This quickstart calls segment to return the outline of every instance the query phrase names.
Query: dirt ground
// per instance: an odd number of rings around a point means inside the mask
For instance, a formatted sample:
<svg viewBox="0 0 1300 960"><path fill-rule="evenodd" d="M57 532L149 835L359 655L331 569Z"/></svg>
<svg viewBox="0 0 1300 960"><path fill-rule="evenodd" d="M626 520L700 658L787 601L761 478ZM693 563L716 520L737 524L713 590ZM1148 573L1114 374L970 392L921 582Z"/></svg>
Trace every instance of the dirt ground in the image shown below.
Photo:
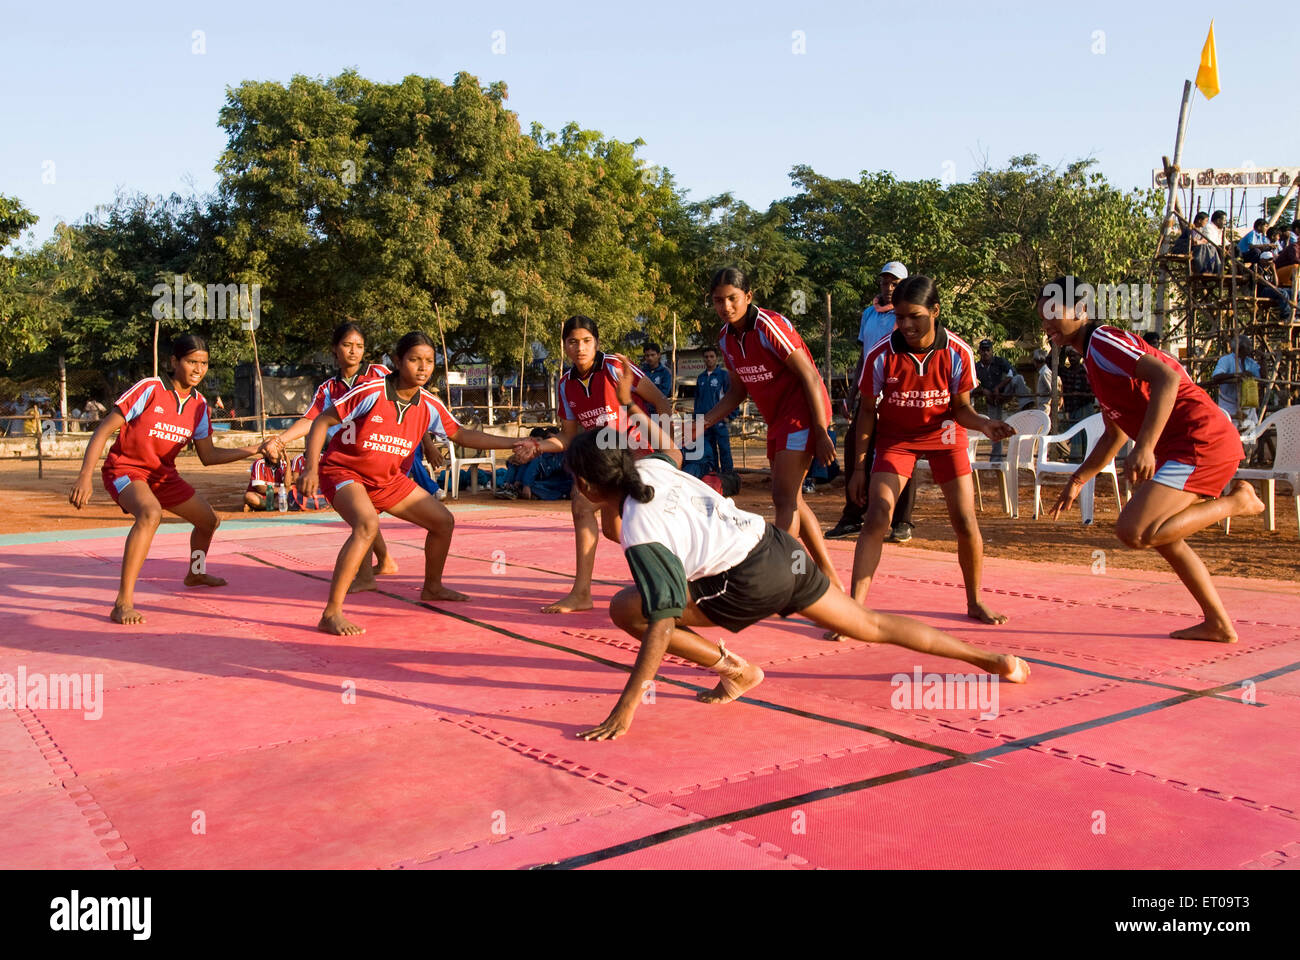
<svg viewBox="0 0 1300 960"><path fill-rule="evenodd" d="M1032 487L1021 486L1021 518L1013 521L1002 513L994 475L986 473L983 485L984 512L978 514L987 556L1072 564L1092 564L1092 550L1105 549L1107 564L1126 568L1168 570L1162 559L1153 552L1124 549L1112 534L1117 508L1108 489L1097 495L1097 523L1083 527L1076 509L1069 521L1032 520ZM35 460L0 460L0 484L7 508L0 516L0 535L124 525L130 520L104 492L96 469L92 502L78 512L66 500L80 462L46 461L43 479L38 479ZM1293 499L1283 491L1277 498L1277 531L1267 532L1262 516L1234 520L1230 537L1217 525L1198 534L1190 541L1213 574L1300 581L1300 545ZM249 468L246 462L204 468L193 455L178 459L179 470L224 518L243 516L241 505ZM916 532L907 549L951 551L955 545L940 490L928 482L918 489L915 512ZM740 506L771 519L770 478L766 472L742 471L742 491L735 499ZM843 505L844 490L842 478L806 497L826 529L836 523ZM567 502L551 503L516 501L509 506L533 510L568 512ZM487 491L474 497L463 491L462 503L498 504ZM1056 488L1044 499L1053 502Z"/></svg>

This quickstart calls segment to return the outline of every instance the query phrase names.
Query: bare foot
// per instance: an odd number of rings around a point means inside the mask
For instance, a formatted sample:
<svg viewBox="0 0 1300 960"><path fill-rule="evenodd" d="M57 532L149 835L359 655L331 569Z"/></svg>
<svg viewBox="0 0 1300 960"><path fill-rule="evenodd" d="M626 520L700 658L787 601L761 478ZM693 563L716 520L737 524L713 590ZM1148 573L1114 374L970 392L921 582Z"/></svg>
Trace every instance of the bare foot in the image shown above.
<svg viewBox="0 0 1300 960"><path fill-rule="evenodd" d="M566 613L582 611L593 609L593 603L589 592L581 595L572 592L560 600L539 608L544 613Z"/></svg>
<svg viewBox="0 0 1300 960"><path fill-rule="evenodd" d="M189 573L184 579L185 586L205 586L214 587L227 585L228 581L222 578L206 574L199 574Z"/></svg>
<svg viewBox="0 0 1300 960"><path fill-rule="evenodd" d="M696 698L705 703L716 704L731 702L763 681L765 673L757 665L746 663L741 669L733 673L721 675L719 684L711 691L698 693Z"/></svg>
<svg viewBox="0 0 1300 960"><path fill-rule="evenodd" d="M1018 657L1010 655L1002 655L1002 669L997 673L1000 677L1008 682L1019 684L1024 683L1028 680L1031 672L1029 663Z"/></svg>
<svg viewBox="0 0 1300 960"><path fill-rule="evenodd" d="M1194 626L1170 632L1171 637L1177 639L1197 640L1228 643L1236 643L1239 637L1231 624L1212 623L1208 620Z"/></svg>
<svg viewBox="0 0 1300 960"><path fill-rule="evenodd" d="M836 642L843 642L847 641L851 638L834 630L827 630L822 634L822 639L824 640Z"/></svg>
<svg viewBox="0 0 1300 960"><path fill-rule="evenodd" d="M1256 492L1252 484L1248 480L1240 479L1235 482L1226 498L1234 502L1237 507L1236 511L1231 515L1236 516L1256 515L1265 511L1265 505Z"/></svg>
<svg viewBox="0 0 1300 960"><path fill-rule="evenodd" d="M374 575L392 575L397 573L399 568L396 562L391 555L386 555L381 562L378 562L372 567Z"/></svg>
<svg viewBox="0 0 1300 960"><path fill-rule="evenodd" d="M433 588L425 586L421 591L420 598L425 601L470 601L470 597L444 586Z"/></svg>
<svg viewBox="0 0 1300 960"><path fill-rule="evenodd" d="M983 602L977 602L968 606L967 614L970 618L986 624L1002 624L1009 620L1009 616L991 611Z"/></svg>
<svg viewBox="0 0 1300 960"><path fill-rule="evenodd" d="M318 623L318 629L323 632L339 636L364 634L365 628L355 625L344 617L342 613L330 615L323 615Z"/></svg>
<svg viewBox="0 0 1300 960"><path fill-rule="evenodd" d="M347 592L350 594L377 590L378 587L373 575L367 576L363 574L358 574L354 579Z"/></svg>
<svg viewBox="0 0 1300 960"><path fill-rule="evenodd" d="M146 622L144 616L130 604L126 604L116 603L110 614L110 619L114 622L125 625L142 624Z"/></svg>

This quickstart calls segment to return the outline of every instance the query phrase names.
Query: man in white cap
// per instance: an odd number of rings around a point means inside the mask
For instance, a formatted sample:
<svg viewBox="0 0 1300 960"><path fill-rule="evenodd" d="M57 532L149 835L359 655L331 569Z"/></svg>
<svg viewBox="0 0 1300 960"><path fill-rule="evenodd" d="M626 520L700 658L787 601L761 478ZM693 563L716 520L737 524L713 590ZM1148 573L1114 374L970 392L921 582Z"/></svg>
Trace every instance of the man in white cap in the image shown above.
<svg viewBox="0 0 1300 960"><path fill-rule="evenodd" d="M866 506L857 506L847 494L856 458L854 446L857 435L857 414L859 403L856 387L865 357L876 344L893 333L895 324L892 296L897 284L908 277L908 271L901 262L892 261L884 265L879 276L879 294L863 311L858 338L861 346L861 353L850 382L856 386L850 391L849 405L853 418L845 438L845 505L838 523L824 534L827 539L835 539L860 532ZM913 527L911 517L915 493L914 484L909 480L899 495L893 515L890 542L905 542L911 539ZM874 433L865 460L868 470L874 455Z"/></svg>

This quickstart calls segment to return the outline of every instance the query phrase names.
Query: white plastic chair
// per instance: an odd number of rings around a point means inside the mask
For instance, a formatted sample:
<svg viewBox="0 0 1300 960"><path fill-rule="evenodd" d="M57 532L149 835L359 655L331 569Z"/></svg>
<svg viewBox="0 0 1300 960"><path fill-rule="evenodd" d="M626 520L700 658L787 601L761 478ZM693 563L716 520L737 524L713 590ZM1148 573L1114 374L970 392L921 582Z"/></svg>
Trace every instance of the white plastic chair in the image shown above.
<svg viewBox="0 0 1300 960"><path fill-rule="evenodd" d="M1036 409L1026 409L1008 416L1005 421L1016 430L1016 435L1007 440L1007 457L1003 460L979 460L974 456L977 442L987 439L981 434L971 431L970 457L978 491L978 475L981 470L994 471L999 474L1003 507L1009 517L1019 517L1018 474L1019 469L1033 470L1038 442L1051 426L1046 413Z"/></svg>
<svg viewBox="0 0 1300 960"><path fill-rule="evenodd" d="M1279 410L1262 422L1251 432L1250 439L1256 439L1271 427L1276 428L1276 450L1273 467L1269 468L1239 468L1232 479L1263 480L1265 485L1265 518L1268 531L1276 530L1275 498L1276 480L1282 480L1290 485L1297 512L1297 523L1300 530L1300 406L1291 406ZM1225 520L1225 533L1230 532L1231 517Z"/></svg>
<svg viewBox="0 0 1300 960"><path fill-rule="evenodd" d="M1041 477L1045 474L1072 474L1079 468L1077 464L1049 460L1049 455L1052 443L1067 442L1082 430L1086 435L1085 460L1105 433L1105 424L1102 414L1098 413L1084 419L1062 434L1037 437L1038 451L1033 465L1034 477L1034 519L1039 518L1041 511ZM1079 498L1083 524L1092 524L1094 517L1096 476L1082 488ZM1098 476L1109 475L1112 480L1118 507L1122 510L1123 502L1121 497L1118 477L1113 460L1099 471Z"/></svg>
<svg viewBox="0 0 1300 960"><path fill-rule="evenodd" d="M451 441L445 441L448 452L447 461L448 477L447 488L451 499L459 499L460 470L466 467L470 469L471 494L477 494L479 489L478 480L478 465L486 465L489 471L491 491L495 494L496 486L495 450L486 451L487 456L467 457L457 456L457 445Z"/></svg>

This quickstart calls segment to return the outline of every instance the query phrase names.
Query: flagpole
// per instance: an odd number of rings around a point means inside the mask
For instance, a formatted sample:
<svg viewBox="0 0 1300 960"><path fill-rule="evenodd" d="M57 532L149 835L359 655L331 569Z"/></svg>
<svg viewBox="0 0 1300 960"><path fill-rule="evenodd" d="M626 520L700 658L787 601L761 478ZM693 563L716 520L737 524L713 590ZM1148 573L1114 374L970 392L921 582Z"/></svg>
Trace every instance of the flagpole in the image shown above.
<svg viewBox="0 0 1300 960"><path fill-rule="evenodd" d="M1164 165L1167 182L1167 196L1165 212L1161 222L1158 252L1159 269L1157 287L1157 334L1163 337L1166 322L1167 270L1163 258L1169 247L1169 224L1172 216L1182 152L1187 125L1193 86L1191 80L1185 80L1172 163L1166 157ZM1191 333L1189 329L1186 334L1190 338Z"/></svg>

